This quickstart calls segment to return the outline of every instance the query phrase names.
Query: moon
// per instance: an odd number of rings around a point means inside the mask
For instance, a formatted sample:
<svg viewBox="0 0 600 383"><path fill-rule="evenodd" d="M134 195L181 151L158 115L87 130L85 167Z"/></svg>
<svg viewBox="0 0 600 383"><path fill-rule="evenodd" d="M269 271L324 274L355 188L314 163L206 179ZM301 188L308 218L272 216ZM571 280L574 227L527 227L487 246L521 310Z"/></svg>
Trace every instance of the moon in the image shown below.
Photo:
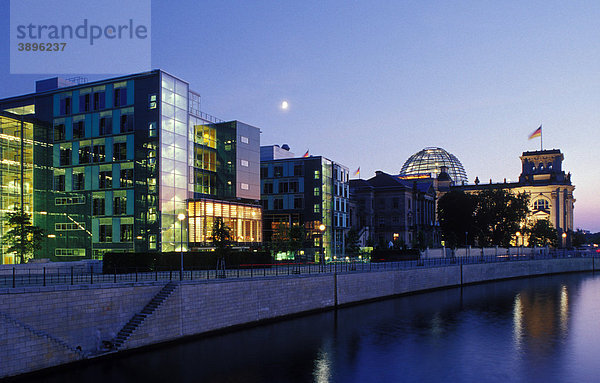
<svg viewBox="0 0 600 383"><path fill-rule="evenodd" d="M289 107L289 103L285 100L281 102L281 106L280 106L282 110L287 110Z"/></svg>

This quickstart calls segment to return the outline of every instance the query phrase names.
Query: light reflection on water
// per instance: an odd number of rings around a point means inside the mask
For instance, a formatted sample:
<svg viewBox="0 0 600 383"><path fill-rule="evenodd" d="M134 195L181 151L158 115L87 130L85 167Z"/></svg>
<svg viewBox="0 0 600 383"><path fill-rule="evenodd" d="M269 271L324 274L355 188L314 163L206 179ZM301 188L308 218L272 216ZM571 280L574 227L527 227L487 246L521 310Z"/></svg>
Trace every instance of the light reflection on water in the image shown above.
<svg viewBox="0 0 600 383"><path fill-rule="evenodd" d="M600 329L597 320L600 316L600 303L597 297L600 287L600 276L589 274L567 274L555 276L499 282L438 291L345 308L334 312L327 312L129 355L44 376L45 382L83 381L87 383L131 381L210 382L367 382L581 382L596 381L600 373ZM43 381L38 377L32 377L27 381Z"/></svg>

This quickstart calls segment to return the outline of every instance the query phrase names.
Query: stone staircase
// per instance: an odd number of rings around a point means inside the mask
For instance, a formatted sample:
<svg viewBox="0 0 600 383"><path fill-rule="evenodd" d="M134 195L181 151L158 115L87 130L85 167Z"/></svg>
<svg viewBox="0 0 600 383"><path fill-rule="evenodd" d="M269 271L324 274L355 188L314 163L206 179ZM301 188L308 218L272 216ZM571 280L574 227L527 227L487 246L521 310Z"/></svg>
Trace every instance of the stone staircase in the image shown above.
<svg viewBox="0 0 600 383"><path fill-rule="evenodd" d="M79 359L84 359L87 355L82 350L71 346L62 340L53 336L46 332L35 328L14 318L7 314L0 312L0 318L9 323L15 326L19 327L40 338L45 339L53 344L71 352L77 355Z"/></svg>
<svg viewBox="0 0 600 383"><path fill-rule="evenodd" d="M147 318L152 315L157 308L171 295L178 285L176 282L169 282L164 286L142 310L140 313L136 313L120 331L116 336L113 342L113 350L117 352L129 338L132 334L145 320Z"/></svg>

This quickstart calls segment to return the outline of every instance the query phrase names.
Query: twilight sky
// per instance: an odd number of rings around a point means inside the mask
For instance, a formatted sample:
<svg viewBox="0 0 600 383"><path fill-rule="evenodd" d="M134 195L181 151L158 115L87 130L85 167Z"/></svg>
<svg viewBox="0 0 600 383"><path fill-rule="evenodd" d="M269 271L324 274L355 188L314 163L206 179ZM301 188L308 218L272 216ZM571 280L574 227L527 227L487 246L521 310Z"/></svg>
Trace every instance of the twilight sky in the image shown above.
<svg viewBox="0 0 600 383"><path fill-rule="evenodd" d="M407 157L427 146L441 146L461 159L471 183L477 176L484 182L519 178L521 152L540 149L539 139L529 141L526 137L542 123L545 149L559 148L564 154L563 170L570 171L576 188L575 227L600 232L600 206L596 191L600 189L600 156L595 155L600 138L600 9L599 1L311 1L152 1L152 65L189 82L191 87L202 95L202 110L225 120L236 119L261 128L263 145L287 143L298 156L309 150L312 155L322 155L356 170L360 165L362 178L370 178L376 169L397 174ZM48 75L10 75L9 70L9 19L0 19L0 97L32 92L36 79L52 77ZM8 15L8 0L0 4L0 14ZM283 100L289 101L289 110L279 109ZM90 81L109 76L87 75Z"/></svg>

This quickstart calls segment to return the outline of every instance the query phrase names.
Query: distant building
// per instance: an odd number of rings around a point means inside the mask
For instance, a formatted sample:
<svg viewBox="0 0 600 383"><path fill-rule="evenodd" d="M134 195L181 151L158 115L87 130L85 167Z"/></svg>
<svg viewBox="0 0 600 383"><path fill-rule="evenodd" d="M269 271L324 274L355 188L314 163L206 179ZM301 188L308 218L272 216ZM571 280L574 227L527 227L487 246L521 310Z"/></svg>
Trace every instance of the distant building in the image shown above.
<svg viewBox="0 0 600 383"><path fill-rule="evenodd" d="M558 232L560 246L569 246L572 240L575 199L573 193L575 187L571 182L571 173L566 174L562 169L563 155L559 149L552 150L530 151L524 152L520 158L522 163L522 171L518 182L491 183L485 184L476 183L475 185L455 185L454 188L472 193L487 189L506 189L516 194L524 192L530 195L530 213L527 218L527 224L531 224L540 219L547 219Z"/></svg>
<svg viewBox="0 0 600 383"><path fill-rule="evenodd" d="M350 181L350 192L354 208L357 210L352 212L352 226L358 233L364 246L369 242L374 246L388 247L390 243L397 246L415 247L420 243L430 247L439 243L439 236L436 227L436 179L430 177L418 179L409 179L405 176L388 174L378 170L375 176L367 180L359 179Z"/></svg>
<svg viewBox="0 0 600 383"><path fill-rule="evenodd" d="M44 248L35 256L55 260L90 258L101 259L104 252L169 251L209 245L214 217L222 217L234 230L234 236L240 244L259 243L262 235L260 200L260 129L236 121L224 122L200 111L200 96L191 90L188 83L160 70L86 83L51 79L38 82L35 93L0 100L0 162L0 219L9 211L20 208L32 215L34 224L45 230ZM1 263L11 263L15 260L1 248Z"/></svg>
<svg viewBox="0 0 600 383"><path fill-rule="evenodd" d="M318 156L287 158L288 150L277 146L262 146L261 151L261 197L263 208L263 241L268 243L272 240L273 234L279 225L291 225L298 224L305 227L311 239L313 247L306 250L305 255L307 259L316 261L320 260L320 244L322 234L325 259L330 260L345 254L345 235L349 227L349 208L348 204L349 192L348 184L349 176L348 168L324 157ZM321 234L318 228L321 224L325 224L325 231Z"/></svg>

